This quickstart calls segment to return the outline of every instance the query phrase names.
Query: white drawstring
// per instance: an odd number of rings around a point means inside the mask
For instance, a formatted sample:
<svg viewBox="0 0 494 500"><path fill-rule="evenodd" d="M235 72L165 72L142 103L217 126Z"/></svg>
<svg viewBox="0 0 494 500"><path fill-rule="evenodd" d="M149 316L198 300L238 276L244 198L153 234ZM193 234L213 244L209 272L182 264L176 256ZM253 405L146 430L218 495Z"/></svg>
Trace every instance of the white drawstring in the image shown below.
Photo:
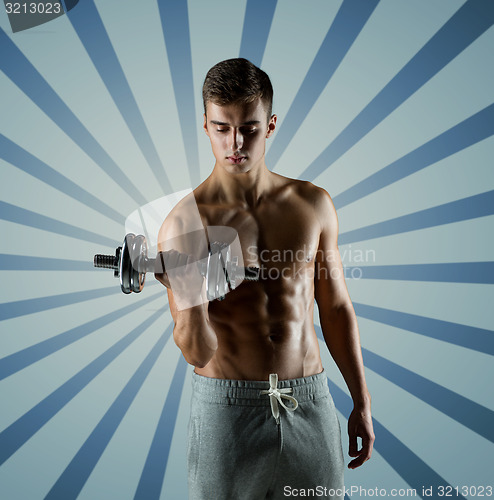
<svg viewBox="0 0 494 500"><path fill-rule="evenodd" d="M288 411L295 411L298 406L298 401L294 397L286 395L288 393L292 393L294 389L290 388L277 388L278 378L278 374L270 374L270 388L266 390L262 390L259 394L266 394L270 396L270 401L272 413L277 423L279 423L279 413L278 402ZM283 403L282 398L285 398L293 403L293 407L288 407Z"/></svg>

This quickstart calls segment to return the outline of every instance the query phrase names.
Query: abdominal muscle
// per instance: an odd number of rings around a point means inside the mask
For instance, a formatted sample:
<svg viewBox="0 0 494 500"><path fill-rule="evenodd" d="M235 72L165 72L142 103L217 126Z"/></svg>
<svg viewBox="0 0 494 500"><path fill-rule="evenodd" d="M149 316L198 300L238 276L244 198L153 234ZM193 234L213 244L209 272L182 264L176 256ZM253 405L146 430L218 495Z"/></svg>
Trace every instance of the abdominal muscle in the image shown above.
<svg viewBox="0 0 494 500"><path fill-rule="evenodd" d="M208 364L202 368L196 367L195 372L200 375L213 378L241 380L269 380L269 373L277 373L280 380L298 378L320 373L322 368L318 343L313 324L313 283L293 283L288 286L284 279L280 283L259 283L245 282L236 290L228 294L222 302L215 301L209 304L209 321L217 335L218 349Z"/></svg>

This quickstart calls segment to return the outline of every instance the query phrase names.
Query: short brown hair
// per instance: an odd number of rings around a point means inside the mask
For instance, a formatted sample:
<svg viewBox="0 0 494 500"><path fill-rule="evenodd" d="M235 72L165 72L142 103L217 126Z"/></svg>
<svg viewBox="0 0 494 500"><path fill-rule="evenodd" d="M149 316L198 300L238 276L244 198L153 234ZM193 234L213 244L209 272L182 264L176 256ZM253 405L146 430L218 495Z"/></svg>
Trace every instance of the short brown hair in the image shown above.
<svg viewBox="0 0 494 500"><path fill-rule="evenodd" d="M224 105L236 103L250 103L260 98L267 112L267 119L270 119L272 112L273 90L271 82L267 74L248 60L243 58L236 58L222 61L218 63L209 70L204 81L202 94L205 114L207 102L211 102L218 105Z"/></svg>

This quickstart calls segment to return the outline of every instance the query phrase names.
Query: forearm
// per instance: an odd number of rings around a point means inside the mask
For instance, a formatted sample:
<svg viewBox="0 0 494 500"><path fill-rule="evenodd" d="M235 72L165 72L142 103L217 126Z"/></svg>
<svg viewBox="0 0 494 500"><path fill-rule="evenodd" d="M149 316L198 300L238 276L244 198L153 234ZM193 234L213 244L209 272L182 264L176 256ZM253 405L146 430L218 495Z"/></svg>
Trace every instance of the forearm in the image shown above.
<svg viewBox="0 0 494 500"><path fill-rule="evenodd" d="M181 311L174 311L175 326L173 332L175 342L182 352L186 361L193 366L204 367L211 359L217 350L218 344L216 334L209 323L207 312L207 304L203 304Z"/></svg>
<svg viewBox="0 0 494 500"><path fill-rule="evenodd" d="M371 398L366 385L359 333L356 317L351 303L340 307L334 308L324 313L320 313L321 326L326 343L330 352L345 380L356 408L363 409L370 408Z"/></svg>

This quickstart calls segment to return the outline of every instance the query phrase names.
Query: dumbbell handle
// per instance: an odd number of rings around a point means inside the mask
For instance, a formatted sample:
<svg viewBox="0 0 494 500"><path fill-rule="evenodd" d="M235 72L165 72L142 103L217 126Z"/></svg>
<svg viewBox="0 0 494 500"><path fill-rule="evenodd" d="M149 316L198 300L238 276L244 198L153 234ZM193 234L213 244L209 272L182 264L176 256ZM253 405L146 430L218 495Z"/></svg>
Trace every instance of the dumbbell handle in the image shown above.
<svg viewBox="0 0 494 500"><path fill-rule="evenodd" d="M104 268L108 269L117 270L118 268L118 259L114 255L95 254L94 257L94 267L99 268Z"/></svg>
<svg viewBox="0 0 494 500"><path fill-rule="evenodd" d="M102 268L111 269L117 271L119 266L119 259L117 255L113 256L113 255L96 254L94 257L94 267L98 268ZM140 273L155 272L156 259L143 258L139 261L137 269ZM122 248L118 247L117 252L118 254L118 250Z"/></svg>

